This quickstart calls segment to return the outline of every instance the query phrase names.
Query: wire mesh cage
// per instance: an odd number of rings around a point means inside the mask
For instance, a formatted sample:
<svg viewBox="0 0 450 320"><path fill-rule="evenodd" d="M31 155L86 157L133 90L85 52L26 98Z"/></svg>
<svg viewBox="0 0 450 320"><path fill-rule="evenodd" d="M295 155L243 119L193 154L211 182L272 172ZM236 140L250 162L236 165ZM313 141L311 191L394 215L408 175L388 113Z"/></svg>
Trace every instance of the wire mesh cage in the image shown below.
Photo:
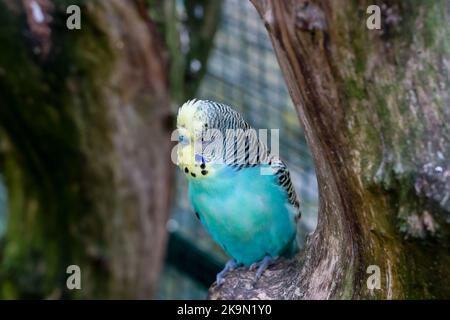
<svg viewBox="0 0 450 320"><path fill-rule="evenodd" d="M299 228L299 243L303 243L305 235L313 230L316 226L318 197L316 177L310 154L294 107L291 100L268 35L262 22L255 9L249 1L225 0L223 4L221 22L214 40L214 48L209 57L206 73L198 91L196 98L212 100L228 104L244 115L244 117L254 128L279 129L279 148L280 156L286 163L290 171L293 183L301 202L302 219ZM192 246L208 255L213 261L223 263L226 258L218 246L214 244L195 216L187 197L187 182L183 175L177 174L176 197L172 216L168 223L168 228L173 237L180 236L185 239L184 246ZM180 269L186 270L186 264L191 264L189 256L183 255L183 258L176 258L165 264L158 298L205 298L207 287L199 285L188 272L183 275ZM169 245L169 250L176 250ZM183 264L184 269L179 267Z"/></svg>

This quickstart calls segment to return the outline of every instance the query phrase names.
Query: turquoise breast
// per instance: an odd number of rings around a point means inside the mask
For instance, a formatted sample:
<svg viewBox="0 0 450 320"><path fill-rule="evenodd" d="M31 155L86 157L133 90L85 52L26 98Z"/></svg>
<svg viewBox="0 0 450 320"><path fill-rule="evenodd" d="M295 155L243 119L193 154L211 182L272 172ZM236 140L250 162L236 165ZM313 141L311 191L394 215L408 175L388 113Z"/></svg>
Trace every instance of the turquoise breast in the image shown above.
<svg viewBox="0 0 450 320"><path fill-rule="evenodd" d="M296 228L295 219L295 208L290 204L285 190L278 184L274 175L262 175L259 166L244 168L240 170L236 170L228 166L224 165L218 169L214 175L200 179L189 179L189 197L194 208L199 215L200 220L214 240L233 258L238 262L247 266L262 259L267 255L274 257L282 255L295 241Z"/></svg>

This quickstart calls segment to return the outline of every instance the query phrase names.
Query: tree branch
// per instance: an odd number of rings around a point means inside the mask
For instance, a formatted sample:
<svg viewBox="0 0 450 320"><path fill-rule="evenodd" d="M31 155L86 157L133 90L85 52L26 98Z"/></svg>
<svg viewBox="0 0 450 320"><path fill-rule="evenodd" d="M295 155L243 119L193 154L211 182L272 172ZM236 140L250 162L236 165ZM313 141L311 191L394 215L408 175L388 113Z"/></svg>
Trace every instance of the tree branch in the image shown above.
<svg viewBox="0 0 450 320"><path fill-rule="evenodd" d="M411 3L396 0L382 6L384 19L383 30L373 31L365 28L367 1L251 0L265 23L314 159L320 195L318 224L305 249L295 261L274 266L276 271L267 273L255 292L248 286L250 274L242 268L231 274L222 287L212 287L210 297L216 299L253 298L266 297L282 299L379 298L444 297L450 295L449 216L446 196L436 196L436 190L445 189L450 177L443 177L448 167L441 160L450 158L449 67L448 57L449 51L449 3L444 1ZM367 269L371 264L380 267L381 288L377 290L366 287ZM422 185L424 167L428 162L438 175ZM425 190L430 191L429 199L423 200ZM395 14L395 19L386 17Z"/></svg>

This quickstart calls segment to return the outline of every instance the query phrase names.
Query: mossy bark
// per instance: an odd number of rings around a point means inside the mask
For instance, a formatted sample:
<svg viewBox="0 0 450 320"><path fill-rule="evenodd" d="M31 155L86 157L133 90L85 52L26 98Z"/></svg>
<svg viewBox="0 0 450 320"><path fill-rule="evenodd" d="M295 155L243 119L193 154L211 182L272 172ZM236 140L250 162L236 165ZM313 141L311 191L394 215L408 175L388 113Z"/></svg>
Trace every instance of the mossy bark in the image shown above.
<svg viewBox="0 0 450 320"><path fill-rule="evenodd" d="M0 296L4 298L45 297L151 298L156 285L165 247L166 237L165 223L169 212L170 183L172 178L170 155L170 110L167 55L155 27L147 16L144 1L118 0L89 1L81 0L61 1L37 0L45 19L33 16L29 1L0 0L1 26L0 33L0 169L4 174L9 196L8 228L1 255ZM81 267L82 290L69 291L66 287L66 268L73 263ZM73 3L81 7L81 30L67 30L66 25L66 8Z"/></svg>
<svg viewBox="0 0 450 320"><path fill-rule="evenodd" d="M222 287L211 287L210 298L344 299L349 298L391 299L416 298L450 298L450 290L450 110L450 3L444 0L428 1L369 1L361 0L297 1L252 0L267 28L314 158L319 186L320 200L318 227L308 240L305 250L294 261L284 261L267 273L255 287L250 284L253 279L250 272L240 269L231 274ZM378 3L382 11L382 30L366 29L367 6ZM377 265L381 271L381 289L369 289L367 267Z"/></svg>

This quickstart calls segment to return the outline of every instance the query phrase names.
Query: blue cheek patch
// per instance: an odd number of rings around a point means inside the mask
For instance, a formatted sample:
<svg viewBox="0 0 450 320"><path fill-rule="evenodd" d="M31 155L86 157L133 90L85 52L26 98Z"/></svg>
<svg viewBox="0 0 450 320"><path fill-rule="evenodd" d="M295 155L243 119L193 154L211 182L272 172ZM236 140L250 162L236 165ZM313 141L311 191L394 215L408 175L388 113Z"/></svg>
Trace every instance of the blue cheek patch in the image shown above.
<svg viewBox="0 0 450 320"><path fill-rule="evenodd" d="M204 164L208 162L207 161L202 155L196 154L195 155L195 161L198 163Z"/></svg>

